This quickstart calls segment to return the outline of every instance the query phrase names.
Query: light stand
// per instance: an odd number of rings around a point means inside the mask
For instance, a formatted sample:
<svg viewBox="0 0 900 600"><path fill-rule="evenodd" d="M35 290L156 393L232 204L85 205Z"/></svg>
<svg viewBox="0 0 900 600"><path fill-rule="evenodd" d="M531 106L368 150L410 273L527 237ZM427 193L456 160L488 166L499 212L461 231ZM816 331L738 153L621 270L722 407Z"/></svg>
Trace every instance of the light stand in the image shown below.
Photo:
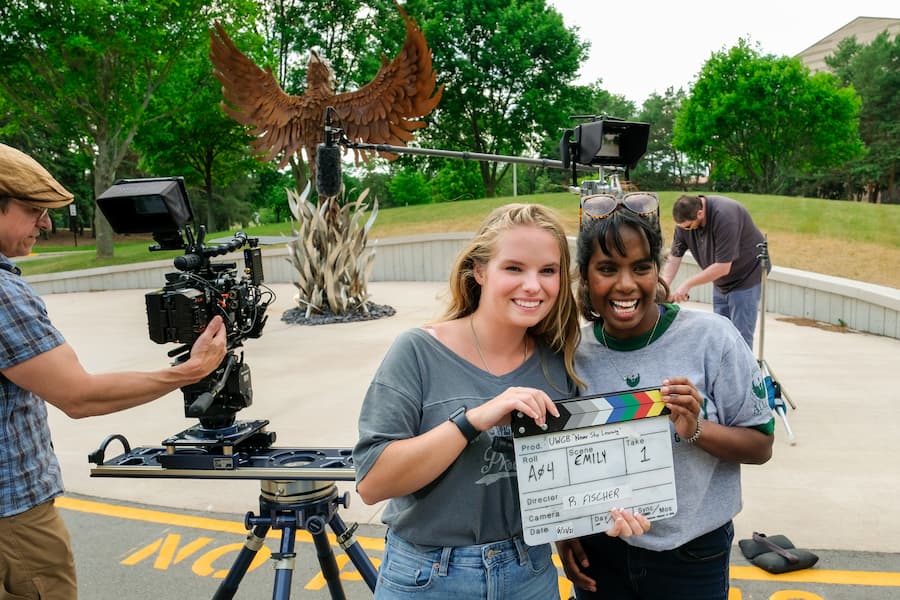
<svg viewBox="0 0 900 600"><path fill-rule="evenodd" d="M795 437L788 420L786 412L785 401L789 404L792 409L796 410L796 405L792 402L786 389L778 381L776 376L764 356L765 330L766 296L766 286L770 262L766 237L763 242L756 246L761 250L757 257L762 268L759 319L758 363L761 370L766 387L769 405L774 414L780 417L787 433L790 445L796 445Z"/></svg>

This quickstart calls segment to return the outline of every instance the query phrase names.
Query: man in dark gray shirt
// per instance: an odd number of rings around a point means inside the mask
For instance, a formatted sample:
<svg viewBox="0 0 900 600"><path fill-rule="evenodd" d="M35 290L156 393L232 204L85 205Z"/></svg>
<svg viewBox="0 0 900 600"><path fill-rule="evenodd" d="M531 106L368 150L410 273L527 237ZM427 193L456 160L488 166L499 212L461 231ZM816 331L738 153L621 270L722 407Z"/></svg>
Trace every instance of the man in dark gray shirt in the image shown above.
<svg viewBox="0 0 900 600"><path fill-rule="evenodd" d="M671 300L678 302L688 300L690 288L713 282L713 311L730 319L752 350L761 291L762 268L758 257L760 250L759 246L765 239L742 204L725 196L683 195L673 205L673 215L676 225L670 252L661 276L671 286L680 266L682 257L688 249L702 270L688 278L671 291Z"/></svg>

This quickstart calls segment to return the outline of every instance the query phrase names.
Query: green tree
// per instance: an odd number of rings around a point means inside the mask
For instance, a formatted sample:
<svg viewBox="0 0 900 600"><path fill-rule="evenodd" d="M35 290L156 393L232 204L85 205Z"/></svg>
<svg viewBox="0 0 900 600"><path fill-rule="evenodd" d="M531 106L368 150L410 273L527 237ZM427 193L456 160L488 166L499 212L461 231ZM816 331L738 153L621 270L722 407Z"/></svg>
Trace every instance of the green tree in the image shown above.
<svg viewBox="0 0 900 600"><path fill-rule="evenodd" d="M423 139L449 150L519 156L529 156L538 151L547 139L560 139L559 127L567 121L570 114L561 102L586 55L586 44L564 26L562 17L543 0L522 0L511 3L505 0L409 0L407 11L417 18L433 51L438 82L445 85L444 94L429 128L423 130ZM480 162L479 168L487 197L493 197L499 181L509 169L508 163Z"/></svg>
<svg viewBox="0 0 900 600"><path fill-rule="evenodd" d="M370 81L381 66L380 58L382 53L390 58L401 46L405 37L405 26L393 0L267 0L261 0L263 18L260 23L266 47L273 50L273 70L285 91L292 94L301 94L306 88L305 70L310 50L316 49L322 57L328 60L335 71L335 91L345 91L361 87Z"/></svg>
<svg viewBox="0 0 900 600"><path fill-rule="evenodd" d="M448 159L443 161L443 165L431 181L432 196L438 201L452 201L482 198L486 195L477 162L465 160Z"/></svg>
<svg viewBox="0 0 900 600"><path fill-rule="evenodd" d="M647 151L635 169L633 178L642 189L670 189L674 187L685 191L704 171L703 166L691 162L685 155L674 148L673 143L675 116L685 100L686 94L681 88L677 91L670 87L662 97L656 93L651 94L645 101L636 120L650 124L650 128Z"/></svg>
<svg viewBox="0 0 900 600"><path fill-rule="evenodd" d="M66 141L91 158L94 195L99 195L113 183L118 169L131 151L133 140L139 128L152 120L162 120L166 115L149 113L148 108L153 97L165 83L181 57L199 45L206 45L211 20L226 11L250 8L244 0L225 0L213 4L200 0L62 0L46 3L36 3L29 0L8 0L0 6L0 91L15 103L22 114L41 123L53 137ZM99 211L94 215L98 257L113 255L112 231Z"/></svg>
<svg viewBox="0 0 900 600"><path fill-rule="evenodd" d="M852 89L839 89L837 78L827 73L811 75L798 59L761 54L743 39L730 50L716 53L704 64L689 97L676 117L673 142L675 148L686 153L690 158L711 164L711 178L717 182L759 193L780 193L791 176L820 168L836 166L860 154L862 147L858 132L859 100Z"/></svg>
<svg viewBox="0 0 900 600"><path fill-rule="evenodd" d="M401 169L394 175L389 184L389 188L394 204L398 206L425 204L431 203L431 194L429 190L428 183L423 174L416 170L406 169Z"/></svg>
<svg viewBox="0 0 900 600"><path fill-rule="evenodd" d="M292 179L290 175L276 170L273 165L263 165L267 168L256 173L257 188L252 201L254 208L260 215L261 222L270 223L279 223L288 221L291 214L287 202L287 190L292 186Z"/></svg>
<svg viewBox="0 0 900 600"><path fill-rule="evenodd" d="M76 213L76 226L79 236L83 227L91 222L93 214L93 198L91 181L86 175L90 169L90 159L80 152L72 152L67 139L51 136L46 128L20 114L15 106L0 92L0 139L3 143L16 148L34 158L41 164L67 189L75 195L74 206ZM71 223L69 216L70 206L63 209L50 211L54 233L58 227L70 228Z"/></svg>
<svg viewBox="0 0 900 600"><path fill-rule="evenodd" d="M135 146L141 153L141 167L154 174L176 174L184 176L187 184L201 190L206 208L204 221L209 232L218 230L217 223L227 225L236 220L234 212L225 210L227 204L215 201L215 197L233 183L254 171L267 168L249 155L248 136L240 125L223 113L220 107L221 94L220 85L212 74L206 48L201 46L194 58L185 60L182 66L169 79L169 84L160 90L151 101L150 113L169 115L164 119L141 127L135 139ZM231 197L230 206L239 199ZM287 208L285 195L285 213Z"/></svg>
<svg viewBox="0 0 900 600"><path fill-rule="evenodd" d="M874 202L879 189L885 190L887 199L897 202L900 197L897 179L900 168L900 35L891 36L884 31L868 45L862 46L853 38L843 40L834 55L826 58L826 62L837 74L845 85L852 85L861 98L862 104L860 114L860 134L867 148L866 157L852 164L852 171L867 185L870 200Z"/></svg>

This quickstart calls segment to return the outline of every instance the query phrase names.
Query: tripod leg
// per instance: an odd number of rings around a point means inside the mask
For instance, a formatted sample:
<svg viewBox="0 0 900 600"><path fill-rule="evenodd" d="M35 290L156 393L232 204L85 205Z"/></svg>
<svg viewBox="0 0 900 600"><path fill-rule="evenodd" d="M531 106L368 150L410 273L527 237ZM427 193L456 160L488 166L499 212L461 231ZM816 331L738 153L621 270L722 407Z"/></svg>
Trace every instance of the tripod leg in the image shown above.
<svg viewBox="0 0 900 600"><path fill-rule="evenodd" d="M272 554L272 557L275 561L275 587L272 591L272 600L285 600L291 597L291 580L294 574L294 562L298 555L294 550L294 543L297 533L297 528L293 525L286 525L281 528L281 547L278 554Z"/></svg>
<svg viewBox="0 0 900 600"><path fill-rule="evenodd" d="M269 525L257 525L247 536L245 544L229 571L226 577L216 591L213 600L231 600L234 596L243 577L256 554L263 545L267 533L269 529Z"/></svg>
<svg viewBox="0 0 900 600"><path fill-rule="evenodd" d="M377 579L377 571L371 561L365 553L353 535L355 528L349 530L336 512L329 523L343 549L344 549L368 586L374 592Z"/></svg>
<svg viewBox="0 0 900 600"><path fill-rule="evenodd" d="M775 411L781 419L783 423L788 436L789 444L792 445L796 445L795 437L793 432L788 421L786 413L783 405L780 405L775 408Z"/></svg>
<svg viewBox="0 0 900 600"><path fill-rule="evenodd" d="M296 555L294 547L295 542L296 528L296 524L285 524L282 528L281 544L279 553L272 555L275 561L275 581L273 593L273 600L285 600L289 598L293 572Z"/></svg>
<svg viewBox="0 0 900 600"><path fill-rule="evenodd" d="M329 541L325 532L325 521L320 517L313 517L306 523L306 528L312 535L321 571L330 591L332 600L346 600L345 594L340 580L339 569Z"/></svg>
<svg viewBox="0 0 900 600"><path fill-rule="evenodd" d="M780 388L782 397L785 399L792 409L796 410L796 406L791 400L784 386L779 383ZM764 360L760 360L760 364L763 368L765 373L769 374L772 378L774 380L778 381L778 379L774 373L771 369L768 363Z"/></svg>

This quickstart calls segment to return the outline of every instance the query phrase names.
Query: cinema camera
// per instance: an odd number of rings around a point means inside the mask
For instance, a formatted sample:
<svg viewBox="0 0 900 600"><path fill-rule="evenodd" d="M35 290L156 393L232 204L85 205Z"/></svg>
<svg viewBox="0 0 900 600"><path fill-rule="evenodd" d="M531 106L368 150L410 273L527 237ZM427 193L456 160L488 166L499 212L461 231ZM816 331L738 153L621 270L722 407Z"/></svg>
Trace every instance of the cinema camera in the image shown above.
<svg viewBox="0 0 900 600"><path fill-rule="evenodd" d="M209 247L204 245L205 230L201 225L196 239L188 223L194 217L181 177L126 180L120 180L98 198L98 206L117 233L151 233L157 244L150 250L185 250L174 262L177 271L165 274L165 287L145 295L150 338L159 344L174 342L183 345L168 353L179 361L187 358L191 345L215 315L221 315L227 329L228 351L220 366L204 380L183 388L185 416L199 418L199 424L164 440L161 446L132 448L123 434L110 434L88 458L93 465L91 476L210 479L255 479L260 481L259 514L247 513L244 523L250 531L242 548L214 596L215 600L231 600L271 529L281 530L280 552L272 552L276 574L273 598L283 600L290 596L296 532L304 528L312 534L321 568L334 598L344 598L337 563L325 530L329 526L371 590L375 587L377 571L354 536L356 524L345 525L337 509L349 505L349 494L339 494L335 481L355 479L350 449L342 448L274 447L275 433L266 430L269 420L235 421L236 412L250 405L252 397L249 368L234 352L246 339L260 337L266 318L265 311L275 294L261 283L263 279L259 241L238 232L230 242ZM210 258L244 248L245 272L239 276L236 263L213 263ZM113 440L121 443L125 452L107 460L106 451Z"/></svg>
<svg viewBox="0 0 900 600"><path fill-rule="evenodd" d="M201 426L193 432L199 440L206 438L217 440L246 428L238 426L233 433L236 412L252 404L252 392L249 366L233 352L248 338L259 338L267 318L264 310L274 299L274 294L264 286L261 256L258 240L239 232L228 243L205 246L206 227L200 225L196 239L190 225L193 215L182 177L119 180L97 199L98 206L117 233L151 233L157 245L149 247L150 251L184 250L184 254L174 259L175 272L167 273L165 287L145 295L150 340L159 344L176 343L183 344L168 353L177 363L187 360L191 346L214 316L221 315L226 328L228 353L219 367L199 382L183 388L185 416L198 418ZM245 248L244 255L245 269L240 275L235 262L212 262L210 258Z"/></svg>

